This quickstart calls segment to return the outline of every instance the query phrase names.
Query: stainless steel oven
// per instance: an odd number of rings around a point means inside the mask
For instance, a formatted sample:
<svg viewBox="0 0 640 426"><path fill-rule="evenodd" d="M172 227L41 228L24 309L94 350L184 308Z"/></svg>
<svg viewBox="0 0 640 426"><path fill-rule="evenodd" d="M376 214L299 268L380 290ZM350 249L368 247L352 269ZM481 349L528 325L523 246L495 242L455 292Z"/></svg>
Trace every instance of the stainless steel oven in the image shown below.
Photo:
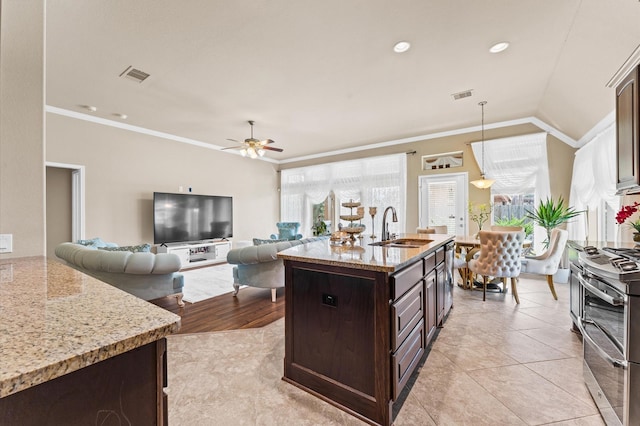
<svg viewBox="0 0 640 426"><path fill-rule="evenodd" d="M637 293L636 285L640 286L640 281L623 282L603 266L598 267L593 264L583 264L583 271L577 274L582 293L581 315L578 320L578 325L583 336L584 352L584 373L585 381L607 425L640 425L640 420L640 359L640 307L640 299Z"/></svg>
<svg viewBox="0 0 640 426"><path fill-rule="evenodd" d="M584 349L585 379L603 418L609 425L624 424L625 378L629 363L625 360L624 351L624 341L625 313L627 297L610 286L594 277L590 277L580 274L579 278L583 291L583 311L582 316L579 320L579 327L583 335Z"/></svg>

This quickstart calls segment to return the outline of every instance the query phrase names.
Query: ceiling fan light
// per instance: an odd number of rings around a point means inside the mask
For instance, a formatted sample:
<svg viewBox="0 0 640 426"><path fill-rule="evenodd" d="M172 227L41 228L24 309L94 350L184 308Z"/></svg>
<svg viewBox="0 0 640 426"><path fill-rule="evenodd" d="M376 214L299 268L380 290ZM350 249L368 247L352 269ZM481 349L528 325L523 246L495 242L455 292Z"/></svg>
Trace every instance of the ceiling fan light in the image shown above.
<svg viewBox="0 0 640 426"><path fill-rule="evenodd" d="M257 158L257 154L255 148L251 147L247 149L249 156L253 159Z"/></svg>
<svg viewBox="0 0 640 426"><path fill-rule="evenodd" d="M246 157L247 153L247 150L243 148L243 149L240 150L240 154L244 157Z"/></svg>
<svg viewBox="0 0 640 426"><path fill-rule="evenodd" d="M265 152L266 151L262 149L258 149L258 151L257 152L260 157L264 156Z"/></svg>

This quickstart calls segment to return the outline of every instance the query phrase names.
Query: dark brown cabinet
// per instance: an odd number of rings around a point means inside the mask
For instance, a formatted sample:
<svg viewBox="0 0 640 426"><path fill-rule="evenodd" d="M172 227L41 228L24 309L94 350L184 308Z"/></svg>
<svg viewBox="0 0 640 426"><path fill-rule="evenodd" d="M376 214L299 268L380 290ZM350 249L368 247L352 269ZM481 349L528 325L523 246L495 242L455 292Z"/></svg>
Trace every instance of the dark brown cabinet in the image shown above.
<svg viewBox="0 0 640 426"><path fill-rule="evenodd" d="M437 277L435 269L430 271L425 279L425 324L426 328L425 335L426 338L425 347L431 342L435 333L437 325L436 296Z"/></svg>
<svg viewBox="0 0 640 426"><path fill-rule="evenodd" d="M424 288L423 281L419 280L410 291L397 301L391 305L391 316L393 331L391 335L392 339L392 351L396 351L412 331L422 320L424 316Z"/></svg>
<svg viewBox="0 0 640 426"><path fill-rule="evenodd" d="M390 271L316 263L312 260L294 260L285 258L285 344L284 379L371 424L389 425L393 423L392 408L424 357L427 346L435 337L436 327L441 324L447 312L445 285L449 263L445 261L446 249L442 244L420 257L413 257L402 269Z"/></svg>
<svg viewBox="0 0 640 426"><path fill-rule="evenodd" d="M436 293L437 297L436 301L437 319L437 324L441 325L444 319L445 313L445 289L444 264L440 263L436 268Z"/></svg>
<svg viewBox="0 0 640 426"><path fill-rule="evenodd" d="M83 368L0 399L0 425L57 425L126 424L155 426L168 424L167 407L167 396L164 391L167 384L166 359L166 339L159 340Z"/></svg>
<svg viewBox="0 0 640 426"><path fill-rule="evenodd" d="M640 94L639 81L639 69L637 66L616 88L616 125L617 133L616 137L617 147L617 181L616 188L619 193L627 192L632 193L640 192L640 137L639 133L640 115L639 102Z"/></svg>

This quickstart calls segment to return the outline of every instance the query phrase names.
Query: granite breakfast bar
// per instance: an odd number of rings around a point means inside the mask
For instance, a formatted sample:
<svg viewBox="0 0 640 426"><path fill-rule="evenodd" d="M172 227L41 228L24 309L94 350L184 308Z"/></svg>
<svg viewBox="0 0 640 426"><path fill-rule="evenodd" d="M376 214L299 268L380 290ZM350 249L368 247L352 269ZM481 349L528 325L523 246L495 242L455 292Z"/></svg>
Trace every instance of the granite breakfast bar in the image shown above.
<svg viewBox="0 0 640 426"><path fill-rule="evenodd" d="M389 245L372 245L366 236L353 247L346 245L333 246L328 240L294 247L277 253L285 264L285 341L284 380L305 390L371 424L390 425L393 419L394 404L399 400L410 378L424 356L427 347L435 335L436 327L442 324L453 304L452 291L453 236L432 234L405 234Z"/></svg>
<svg viewBox="0 0 640 426"><path fill-rule="evenodd" d="M30 257L0 260L0 392L0 424L40 425L45 424L120 424L159 425L166 424L166 337L180 328L180 317L62 264L44 257Z"/></svg>

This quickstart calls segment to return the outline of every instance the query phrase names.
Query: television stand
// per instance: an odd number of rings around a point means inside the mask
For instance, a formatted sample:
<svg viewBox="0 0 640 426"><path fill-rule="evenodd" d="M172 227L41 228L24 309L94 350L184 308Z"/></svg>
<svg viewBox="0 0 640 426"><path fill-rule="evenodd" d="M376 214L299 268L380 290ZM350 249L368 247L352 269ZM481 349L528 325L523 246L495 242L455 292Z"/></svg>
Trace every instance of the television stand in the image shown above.
<svg viewBox="0 0 640 426"><path fill-rule="evenodd" d="M231 241L225 241L191 242L180 243L173 245L161 245L157 246L157 253L172 253L176 254L180 257L181 265L181 269L186 269L198 266L212 265L226 262L226 256L231 247Z"/></svg>

